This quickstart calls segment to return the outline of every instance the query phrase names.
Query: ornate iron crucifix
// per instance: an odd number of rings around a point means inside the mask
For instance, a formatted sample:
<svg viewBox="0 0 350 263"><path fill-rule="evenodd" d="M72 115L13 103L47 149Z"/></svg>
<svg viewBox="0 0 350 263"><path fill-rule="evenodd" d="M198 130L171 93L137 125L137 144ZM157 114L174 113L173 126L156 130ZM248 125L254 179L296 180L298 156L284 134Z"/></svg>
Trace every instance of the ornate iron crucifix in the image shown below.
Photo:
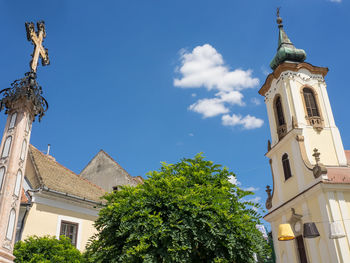
<svg viewBox="0 0 350 263"><path fill-rule="evenodd" d="M46 36L45 28L45 24L44 21L40 21L38 22L37 23L37 27L38 31L36 33L35 30L35 26L33 22L27 22L25 23L28 41L31 41L34 46L35 47L32 55L32 59L30 63L30 67L32 72L36 72L37 67L38 63L39 57L41 57L42 65L45 66L50 64L49 58L48 55L48 49L45 49L42 44L43 41Z"/></svg>

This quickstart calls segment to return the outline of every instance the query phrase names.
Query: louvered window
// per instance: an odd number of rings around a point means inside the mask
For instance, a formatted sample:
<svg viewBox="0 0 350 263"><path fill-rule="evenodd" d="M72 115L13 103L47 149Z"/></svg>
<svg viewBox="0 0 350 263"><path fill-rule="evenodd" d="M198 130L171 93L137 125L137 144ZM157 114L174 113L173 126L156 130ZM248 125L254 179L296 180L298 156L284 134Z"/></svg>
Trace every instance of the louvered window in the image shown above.
<svg viewBox="0 0 350 263"><path fill-rule="evenodd" d="M287 134L287 125L286 125L284 116L283 111L282 103L281 101L281 97L278 95L275 100L274 106L276 122L277 126L277 130L278 138L281 139Z"/></svg>
<svg viewBox="0 0 350 263"><path fill-rule="evenodd" d="M292 176L291 171L290 164L288 156L288 154L284 154L282 157L282 162L283 168L285 179L286 180L290 178Z"/></svg>
<svg viewBox="0 0 350 263"><path fill-rule="evenodd" d="M318 110L315 98L313 91L309 88L305 88L304 87L303 92L305 103L307 114L308 117L320 117L319 110Z"/></svg>
<svg viewBox="0 0 350 263"><path fill-rule="evenodd" d="M275 104L277 116L278 125L280 126L286 123L285 122L283 111L281 100L281 99L279 96L276 100Z"/></svg>

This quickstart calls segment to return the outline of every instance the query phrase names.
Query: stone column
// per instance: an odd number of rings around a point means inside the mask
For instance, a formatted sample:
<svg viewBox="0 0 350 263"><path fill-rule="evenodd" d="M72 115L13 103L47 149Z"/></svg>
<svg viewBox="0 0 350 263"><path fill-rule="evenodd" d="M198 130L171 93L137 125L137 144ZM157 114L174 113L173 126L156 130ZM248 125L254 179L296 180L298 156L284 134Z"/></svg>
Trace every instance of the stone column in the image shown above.
<svg viewBox="0 0 350 263"><path fill-rule="evenodd" d="M0 182L0 262L13 262L14 258L13 254L13 250L16 233L16 229L22 190L22 183L24 176L32 123L36 115L39 115L39 120L43 115L47 108L47 104L44 98L41 96L42 92L36 81L36 74L32 72L27 74L23 79L15 81L11 86L11 88L1 91L2 98L0 102L1 109L6 108L5 112L8 116L0 148L0 180L2 176L2 182Z"/></svg>

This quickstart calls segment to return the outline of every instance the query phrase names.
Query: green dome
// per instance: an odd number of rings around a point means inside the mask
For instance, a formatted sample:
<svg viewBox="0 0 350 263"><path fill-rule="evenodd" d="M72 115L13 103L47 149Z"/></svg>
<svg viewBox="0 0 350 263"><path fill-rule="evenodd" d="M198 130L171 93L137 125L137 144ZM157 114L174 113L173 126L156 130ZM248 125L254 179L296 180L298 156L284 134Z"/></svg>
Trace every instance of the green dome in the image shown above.
<svg viewBox="0 0 350 263"><path fill-rule="evenodd" d="M303 62L306 58L306 54L304 50L295 48L295 47L288 37L283 28L282 21L282 20L279 16L277 20L279 29L279 37L277 53L276 54L272 60L270 64L270 67L274 70L281 64L285 61L299 62Z"/></svg>

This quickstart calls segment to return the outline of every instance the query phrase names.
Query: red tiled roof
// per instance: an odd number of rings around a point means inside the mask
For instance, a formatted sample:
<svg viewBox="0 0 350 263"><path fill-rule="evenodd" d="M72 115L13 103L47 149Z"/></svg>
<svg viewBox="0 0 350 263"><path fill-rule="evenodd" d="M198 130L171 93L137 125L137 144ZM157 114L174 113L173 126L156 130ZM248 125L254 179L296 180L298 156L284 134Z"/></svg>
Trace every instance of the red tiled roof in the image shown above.
<svg viewBox="0 0 350 263"><path fill-rule="evenodd" d="M25 193L24 189L22 187L21 196L21 202L19 203L24 204L28 204L29 202L29 200Z"/></svg>
<svg viewBox="0 0 350 263"><path fill-rule="evenodd" d="M328 180L323 182L327 183L349 183L350 185L350 167L327 167L327 170Z"/></svg>
<svg viewBox="0 0 350 263"><path fill-rule="evenodd" d="M44 154L34 147L35 146L30 145L29 150L32 162L35 167L41 182L41 187L46 187L53 190L61 192L66 193L98 202L101 202L101 197L106 193L103 189L82 177L76 174L72 171L57 162L52 158Z"/></svg>
<svg viewBox="0 0 350 263"><path fill-rule="evenodd" d="M339 183L350 184L350 166L349 166L347 167L327 167L327 171L328 179L328 180L323 181L326 183ZM350 151L346 149L345 154L347 159L347 163L350 165Z"/></svg>
<svg viewBox="0 0 350 263"><path fill-rule="evenodd" d="M348 165L350 165L350 150L345 150L345 153Z"/></svg>

